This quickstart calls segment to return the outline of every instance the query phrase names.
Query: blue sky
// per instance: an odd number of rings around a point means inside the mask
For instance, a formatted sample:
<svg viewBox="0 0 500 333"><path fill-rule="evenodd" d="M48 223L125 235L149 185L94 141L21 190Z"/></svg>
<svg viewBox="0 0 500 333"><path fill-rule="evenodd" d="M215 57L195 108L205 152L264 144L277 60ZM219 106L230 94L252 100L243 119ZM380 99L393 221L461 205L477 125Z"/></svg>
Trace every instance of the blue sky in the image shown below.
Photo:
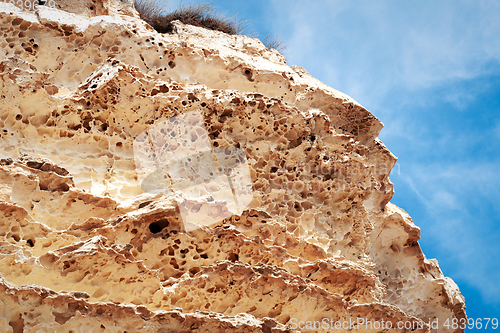
<svg viewBox="0 0 500 333"><path fill-rule="evenodd" d="M392 202L406 210L422 230L420 243L427 258L437 258L445 275L454 279L465 296L468 316L473 318L500 317L500 173L500 14L500 0L481 0L401 1L394 0L294 1L290 0L246 1L211 1L218 8L218 12L245 20L247 33L279 35L288 47L285 53L289 65L299 65L330 86L351 96L386 124L379 137L399 159L391 177L396 191ZM184 1L183 5L207 3L203 1ZM180 1L170 1L171 8L175 8Z"/></svg>

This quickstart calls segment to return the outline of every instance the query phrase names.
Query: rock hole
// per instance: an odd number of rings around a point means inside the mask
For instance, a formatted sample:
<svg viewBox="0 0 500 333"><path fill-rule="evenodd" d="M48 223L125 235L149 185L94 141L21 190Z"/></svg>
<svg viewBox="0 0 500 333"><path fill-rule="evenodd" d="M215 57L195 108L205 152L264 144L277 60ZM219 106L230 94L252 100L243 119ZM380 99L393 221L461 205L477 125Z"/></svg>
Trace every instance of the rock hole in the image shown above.
<svg viewBox="0 0 500 333"><path fill-rule="evenodd" d="M163 229L169 226L169 221L165 219L163 219L158 221L157 221L150 224L149 226L149 230L154 234L161 232Z"/></svg>
<svg viewBox="0 0 500 333"><path fill-rule="evenodd" d="M254 80L252 76L253 76L253 73L251 69L247 68L245 68L243 73L249 81L253 82Z"/></svg>
<svg viewBox="0 0 500 333"><path fill-rule="evenodd" d="M188 96L188 98L189 100L195 102L200 100L192 93L189 93Z"/></svg>
<svg viewBox="0 0 500 333"><path fill-rule="evenodd" d="M171 264L175 269L179 269L179 267L177 263L175 258L171 258L170 262L170 266Z"/></svg>
<svg viewBox="0 0 500 333"><path fill-rule="evenodd" d="M145 207L152 203L154 201L148 200L150 201L141 202L143 203L139 204L138 208L140 209Z"/></svg>
<svg viewBox="0 0 500 333"><path fill-rule="evenodd" d="M39 258L41 264L46 267L51 267L56 260L58 259L55 255L50 253L46 253L46 254L41 256L40 259ZM47 245L50 246L50 245L51 244ZM46 247L45 245L44 247Z"/></svg>
<svg viewBox="0 0 500 333"><path fill-rule="evenodd" d="M19 314L19 318L14 320L12 320L9 322L9 326L11 326L13 330L13 333L23 333L24 331L24 319L23 319L21 314Z"/></svg>
<svg viewBox="0 0 500 333"><path fill-rule="evenodd" d="M174 250L170 245L168 248L164 249L160 252L160 256L168 254L168 256L174 256L175 252L174 254Z"/></svg>
<svg viewBox="0 0 500 333"><path fill-rule="evenodd" d="M63 263L63 270L65 270L69 268L70 268L71 265L70 262L66 261Z"/></svg>
<svg viewBox="0 0 500 333"><path fill-rule="evenodd" d="M194 275L198 273L200 270L200 268L198 267L194 267L189 270L190 274Z"/></svg>
<svg viewBox="0 0 500 333"><path fill-rule="evenodd" d="M52 312L55 318L55 321L61 325L65 324L72 316L73 315L64 312L58 313L60 312Z"/></svg>

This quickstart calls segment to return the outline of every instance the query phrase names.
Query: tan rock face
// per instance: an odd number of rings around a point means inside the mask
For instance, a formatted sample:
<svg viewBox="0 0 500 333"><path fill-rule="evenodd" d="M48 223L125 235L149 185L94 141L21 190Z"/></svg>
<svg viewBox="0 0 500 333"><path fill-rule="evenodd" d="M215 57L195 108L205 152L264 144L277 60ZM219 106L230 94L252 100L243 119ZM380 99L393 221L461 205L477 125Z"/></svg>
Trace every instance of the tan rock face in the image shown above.
<svg viewBox="0 0 500 333"><path fill-rule="evenodd" d="M462 332L442 324L465 318L464 300L453 280L444 277L435 260L426 259L418 244L420 230L403 210L389 203L394 189L388 177L396 159L376 137L382 126L380 121L349 97L312 78L303 68L287 66L284 58L252 38L229 35L177 23L175 34L158 34L125 3L110 1L56 1L54 6L39 6L31 11L0 2L0 295L0 332L262 332L342 332L350 329L360 332Z"/></svg>

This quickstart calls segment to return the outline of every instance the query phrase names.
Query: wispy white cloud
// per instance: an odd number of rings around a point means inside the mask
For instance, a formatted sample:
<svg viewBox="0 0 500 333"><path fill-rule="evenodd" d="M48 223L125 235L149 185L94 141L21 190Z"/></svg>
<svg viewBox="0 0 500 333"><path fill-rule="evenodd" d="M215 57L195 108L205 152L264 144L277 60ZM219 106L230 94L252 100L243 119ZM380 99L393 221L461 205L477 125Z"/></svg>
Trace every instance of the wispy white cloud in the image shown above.
<svg viewBox="0 0 500 333"><path fill-rule="evenodd" d="M444 100L449 103L453 105L456 109L461 110L466 110L469 105L475 100L477 95L475 92L459 91L447 91L443 97Z"/></svg>
<svg viewBox="0 0 500 333"><path fill-rule="evenodd" d="M496 1L458 1L454 0L409 2L401 1L349 1L293 2L282 0L273 0L273 6L281 9L274 22L275 30L285 37L291 48L290 61L311 71L317 70L322 80L357 98L361 97L372 103L395 87L404 87L415 89L441 84L452 79L465 79L485 74L488 70L483 67L490 61L500 61L499 24L500 9Z"/></svg>
<svg viewBox="0 0 500 333"><path fill-rule="evenodd" d="M462 206L460 206L455 195L443 189L440 190L432 194L431 201L433 204L437 204L447 210L461 210Z"/></svg>

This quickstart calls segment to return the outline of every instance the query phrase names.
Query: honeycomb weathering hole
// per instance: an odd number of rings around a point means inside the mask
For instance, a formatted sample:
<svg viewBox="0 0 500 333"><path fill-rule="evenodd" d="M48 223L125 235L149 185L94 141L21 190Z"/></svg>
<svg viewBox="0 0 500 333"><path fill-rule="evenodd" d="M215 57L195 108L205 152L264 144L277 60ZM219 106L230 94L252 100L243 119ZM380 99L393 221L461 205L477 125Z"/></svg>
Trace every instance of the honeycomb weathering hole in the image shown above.
<svg viewBox="0 0 500 333"><path fill-rule="evenodd" d="M11 326L13 331L13 333L23 333L24 331L24 319L23 319L21 314L18 315L20 316L16 319L9 322L9 326Z"/></svg>
<svg viewBox="0 0 500 333"><path fill-rule="evenodd" d="M158 221L157 221L150 224L149 226L149 230L154 234L160 233L163 229L169 226L169 221L165 219L163 219Z"/></svg>

